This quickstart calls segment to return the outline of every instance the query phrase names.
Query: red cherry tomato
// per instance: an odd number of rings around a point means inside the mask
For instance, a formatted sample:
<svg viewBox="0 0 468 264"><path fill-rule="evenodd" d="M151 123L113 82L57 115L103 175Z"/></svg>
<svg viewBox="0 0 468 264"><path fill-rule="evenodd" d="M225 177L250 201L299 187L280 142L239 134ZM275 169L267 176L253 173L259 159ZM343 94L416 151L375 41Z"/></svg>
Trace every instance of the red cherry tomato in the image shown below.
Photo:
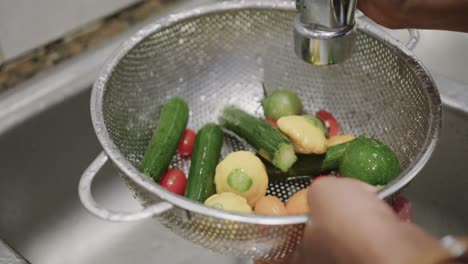
<svg viewBox="0 0 468 264"><path fill-rule="evenodd" d="M316 116L323 122L325 127L328 131L329 136L335 136L340 134L340 129L339 125L337 121L332 114L326 111L322 110L318 112Z"/></svg>
<svg viewBox="0 0 468 264"><path fill-rule="evenodd" d="M186 182L187 180L185 175L181 170L177 169L169 169L164 175L162 179L161 180L160 185L164 187L166 189L172 192L180 195L184 195L186 186Z"/></svg>
<svg viewBox="0 0 468 264"><path fill-rule="evenodd" d="M178 151L181 156L186 157L191 155L193 150L194 144L196 138L196 134L193 130L189 129L185 129L178 146Z"/></svg>
<svg viewBox="0 0 468 264"><path fill-rule="evenodd" d="M265 121L269 123L275 127L279 127L277 125L277 122L273 120L269 119L265 119Z"/></svg>
<svg viewBox="0 0 468 264"><path fill-rule="evenodd" d="M411 222L412 220L412 206L409 200L403 196L399 195L393 199L390 203L393 209L398 216L401 220L407 222Z"/></svg>

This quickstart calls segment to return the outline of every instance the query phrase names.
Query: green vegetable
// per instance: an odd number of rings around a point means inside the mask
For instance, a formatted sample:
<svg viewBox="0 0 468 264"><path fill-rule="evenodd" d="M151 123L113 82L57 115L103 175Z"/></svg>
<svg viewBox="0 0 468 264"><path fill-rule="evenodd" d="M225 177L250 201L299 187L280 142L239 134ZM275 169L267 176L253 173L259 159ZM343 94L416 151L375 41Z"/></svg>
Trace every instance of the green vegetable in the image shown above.
<svg viewBox="0 0 468 264"><path fill-rule="evenodd" d="M262 104L264 109L265 117L269 119L276 120L282 117L290 115L298 115L302 114L303 106L301 101L295 92L291 90L284 89L280 90L275 90L263 100Z"/></svg>
<svg viewBox="0 0 468 264"><path fill-rule="evenodd" d="M294 147L290 140L277 129L268 123L245 112L234 107L228 107L223 110L222 116L220 118L220 124L225 128L233 132L253 146L261 156L268 160L275 166L285 172L292 166L297 159L296 155L294 151Z"/></svg>
<svg viewBox="0 0 468 264"><path fill-rule="evenodd" d="M176 150L181 137L188 121L188 115L189 109L187 104L183 99L176 97L169 100L164 104L160 113L159 120L154 132L151 140L145 152L143 160L140 166L140 171L145 174L154 179L154 181L158 182L168 167Z"/></svg>
<svg viewBox="0 0 468 264"><path fill-rule="evenodd" d="M350 141L345 143L329 147L326 153L322 155L317 155L313 154L309 155L299 155L298 159L294 165L290 168L288 172L283 172L271 165L266 162L265 164L269 178L276 180L287 180L303 178L317 176L338 169L339 165L341 159L343 154L352 141Z"/></svg>
<svg viewBox="0 0 468 264"><path fill-rule="evenodd" d="M230 174L228 175L227 182L231 189L232 188L234 191L239 192L244 192L248 191L251 187L253 183L252 178L242 169L237 169L239 168L232 170Z"/></svg>
<svg viewBox="0 0 468 264"><path fill-rule="evenodd" d="M192 154L191 163L185 195L189 199L203 203L209 197L215 193L215 187L214 180L216 167L220 158L221 149L223 144L223 133L221 129L218 125L212 123L208 123L200 129L196 137L194 148Z"/></svg>
<svg viewBox="0 0 468 264"><path fill-rule="evenodd" d="M315 116L309 115L304 115L313 125L317 127L325 134L326 138L329 138L328 132L326 128L324 127L323 123L320 119Z"/></svg>
<svg viewBox="0 0 468 264"><path fill-rule="evenodd" d="M361 136L354 140L349 146L343 155L339 167L339 172L341 176L355 178L373 185L385 185L394 179L399 175L400 169L399 162L394 152L387 146L383 143L377 140L368 138Z"/></svg>

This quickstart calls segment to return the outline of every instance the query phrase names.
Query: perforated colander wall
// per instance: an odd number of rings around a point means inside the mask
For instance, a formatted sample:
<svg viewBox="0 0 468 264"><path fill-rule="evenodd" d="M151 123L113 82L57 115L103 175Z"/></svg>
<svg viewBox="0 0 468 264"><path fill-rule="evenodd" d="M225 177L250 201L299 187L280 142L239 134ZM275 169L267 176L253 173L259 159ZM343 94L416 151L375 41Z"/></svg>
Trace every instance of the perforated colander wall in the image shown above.
<svg viewBox="0 0 468 264"><path fill-rule="evenodd" d="M138 166L152 134L161 104L171 97L177 95L186 99L190 107L189 128L198 129L208 121L216 121L221 108L228 104L234 104L254 114L261 115L260 101L263 96L261 82L265 82L267 89L289 88L296 90L304 102L305 112L314 113L321 109L327 109L335 115L345 133L357 135L366 134L383 141L395 151L404 169L416 158L425 142L429 130L430 99L417 74L390 47L362 31L358 33L356 48L352 59L341 65L326 67L314 67L297 59L293 53L292 40L292 23L295 12L270 9L245 9L214 13L178 22L169 27L158 30L146 38L127 53L113 70L105 87L103 109L105 124L112 140L129 161ZM185 215L177 208L159 217L162 223L183 237L217 252L274 259L282 257L293 249L301 237L303 225L258 225L218 219L195 212ZM269 193L276 195L285 201L296 191L306 186L307 182L270 182ZM222 153L223 157L234 150L250 149L246 144L226 134ZM159 200L154 194L146 192L124 176L129 186L145 205ZM175 156L171 166L180 168L188 172L190 160Z"/></svg>

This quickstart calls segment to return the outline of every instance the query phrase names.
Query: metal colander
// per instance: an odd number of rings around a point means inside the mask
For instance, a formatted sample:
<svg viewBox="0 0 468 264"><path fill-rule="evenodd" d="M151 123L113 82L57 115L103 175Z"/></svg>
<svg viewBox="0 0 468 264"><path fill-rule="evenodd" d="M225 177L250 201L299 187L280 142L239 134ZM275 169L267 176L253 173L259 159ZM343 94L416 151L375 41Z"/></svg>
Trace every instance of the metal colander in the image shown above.
<svg viewBox="0 0 468 264"><path fill-rule="evenodd" d="M339 121L345 134L366 134L383 141L395 151L401 163L402 171L400 176L379 193L380 197L387 198L407 184L426 163L436 144L441 117L441 103L435 84L424 67L403 45L363 22L359 22L356 47L352 59L343 64L325 67L312 66L298 59L293 52L292 22L296 13L293 2L254 2L220 3L171 16L143 29L125 43L107 65L94 86L91 103L92 118L96 133L105 151L91 165L84 174L80 183L80 196L86 208L101 218L113 221L129 221L154 216L164 225L185 239L220 253L266 259L279 259L290 253L301 239L304 224L311 220L305 215L275 217L231 213L207 207L170 193L139 172L137 168L152 135L161 105L172 96L181 96L188 101L190 108L189 128L198 129L207 122L217 120L219 112L224 106L233 104L261 117L262 81L270 89L287 88L296 90L303 100L306 112L313 113L323 108L331 111ZM145 209L136 213L117 213L103 208L94 201L90 193L91 181L109 157ZM308 181L269 182L268 192L285 201L294 193L308 185ZM243 141L226 134L222 151L222 157L235 150L250 149ZM175 156L171 165L188 172L190 159Z"/></svg>

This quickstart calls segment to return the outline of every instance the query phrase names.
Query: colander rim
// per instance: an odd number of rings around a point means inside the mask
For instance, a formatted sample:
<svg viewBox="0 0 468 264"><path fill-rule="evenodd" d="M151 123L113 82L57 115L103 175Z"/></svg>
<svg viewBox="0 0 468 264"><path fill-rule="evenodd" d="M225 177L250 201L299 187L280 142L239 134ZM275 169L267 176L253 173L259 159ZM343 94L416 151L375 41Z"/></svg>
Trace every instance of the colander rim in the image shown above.
<svg viewBox="0 0 468 264"><path fill-rule="evenodd" d="M187 19L191 19L209 14L235 10L250 9L271 9L289 11L295 11L295 5L293 1L241 1L239 2L225 2L206 5L187 11L183 11L158 20L140 30L121 45L106 62L92 88L90 107L92 122L97 137L104 151L115 166L135 183L149 192L174 205L187 211L190 216L191 212L217 218L244 223L270 225L301 224L311 220L307 215L269 216L262 216L251 214L238 214L207 207L201 204L189 200L182 196L176 195L168 191L142 173L127 160L111 139L104 121L103 109L106 86L107 82L112 75L113 70L127 53L147 37L156 32ZM387 46L394 49L400 57L411 69L424 78L419 78L422 82L424 88L428 91L431 108L429 119L429 127L424 144L420 152L408 167L400 173L399 177L390 183L383 189L379 191L378 196L383 199L387 198L408 184L426 164L435 148L439 137L439 132L441 125L441 100L435 83L427 70L417 57L400 42L381 30L363 21L357 21L358 29L381 41Z"/></svg>

